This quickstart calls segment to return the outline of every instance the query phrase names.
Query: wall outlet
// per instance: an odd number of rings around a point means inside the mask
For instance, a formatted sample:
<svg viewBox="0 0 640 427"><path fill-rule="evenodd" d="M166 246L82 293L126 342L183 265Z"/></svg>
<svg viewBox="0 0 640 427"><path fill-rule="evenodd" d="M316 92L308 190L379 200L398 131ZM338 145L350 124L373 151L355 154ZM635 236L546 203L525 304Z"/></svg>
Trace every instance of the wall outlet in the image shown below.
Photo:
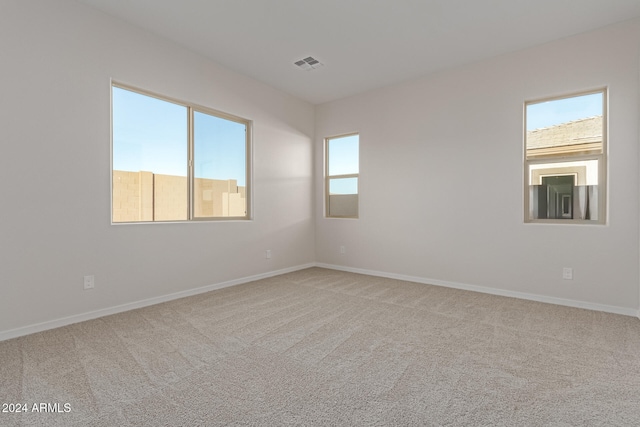
<svg viewBox="0 0 640 427"><path fill-rule="evenodd" d="M84 289L86 290L93 289L95 286L95 279L94 275L88 275L84 276Z"/></svg>
<svg viewBox="0 0 640 427"><path fill-rule="evenodd" d="M271 259L272 255L272 254L271 250L266 250L265 253L265 258L267 259Z"/></svg>
<svg viewBox="0 0 640 427"><path fill-rule="evenodd" d="M346 247L344 246L340 246L340 254L345 254L346 252Z"/></svg>
<svg viewBox="0 0 640 427"><path fill-rule="evenodd" d="M564 280L573 280L573 269L569 267L564 267L562 272L562 276Z"/></svg>

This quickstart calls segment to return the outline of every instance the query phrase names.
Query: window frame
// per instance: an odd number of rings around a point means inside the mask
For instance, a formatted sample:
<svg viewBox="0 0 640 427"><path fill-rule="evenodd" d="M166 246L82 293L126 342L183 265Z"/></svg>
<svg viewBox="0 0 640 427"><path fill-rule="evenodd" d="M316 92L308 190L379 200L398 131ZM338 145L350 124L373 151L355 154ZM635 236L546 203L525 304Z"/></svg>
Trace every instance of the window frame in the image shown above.
<svg viewBox="0 0 640 427"><path fill-rule="evenodd" d="M252 150L253 146L252 135L253 121L231 114L197 104L184 101L134 86L112 80L110 94L111 106L110 110L111 154L110 176L111 196L111 225L132 224L190 223L195 222L242 221L248 221L253 219L252 199L253 194L252 175ZM113 160L114 148L113 115L113 88L117 88L170 103L185 107L187 112L186 118L187 124L187 178L187 219L182 219L142 221L114 221L113 194L113 181L114 165ZM239 123L245 126L245 198L246 204L244 216L215 216L199 217L195 216L194 189L195 185L194 162L195 140L194 135L194 117L196 112Z"/></svg>
<svg viewBox="0 0 640 427"><path fill-rule="evenodd" d="M325 205L324 210L325 218L354 219L359 219L360 179L359 177L360 173L360 132L349 132L351 133L340 134L324 138L324 173L325 177L324 182ZM329 146L331 140L354 136L358 135L358 173L331 175L329 173ZM356 194L357 198L357 211L356 215L331 215L330 208L330 183L332 179L345 179L348 178L357 178Z"/></svg>
<svg viewBox="0 0 640 427"><path fill-rule="evenodd" d="M608 126L608 87L602 87L597 89L575 92L556 96L552 96L525 101L523 105L523 175L524 223L531 224L563 224L568 225L575 224L606 225L608 216L607 207L607 180ZM527 106L547 102L589 95L597 93L602 93L602 150L598 153L589 152L585 153L580 152L564 154L541 154L529 159L527 152ZM589 161L595 159L598 163L598 220L557 218L530 218L530 182L531 172L530 167L533 165Z"/></svg>

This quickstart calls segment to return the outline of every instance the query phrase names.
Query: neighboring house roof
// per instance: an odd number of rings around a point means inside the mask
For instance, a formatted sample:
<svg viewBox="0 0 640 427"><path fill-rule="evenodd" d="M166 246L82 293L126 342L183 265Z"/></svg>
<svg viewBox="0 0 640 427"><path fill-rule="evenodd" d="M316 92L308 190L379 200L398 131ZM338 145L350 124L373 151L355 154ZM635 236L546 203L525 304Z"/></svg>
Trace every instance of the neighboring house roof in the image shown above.
<svg viewBox="0 0 640 427"><path fill-rule="evenodd" d="M595 116L538 129L527 132L527 149L533 149L600 142L602 141L602 116Z"/></svg>
<svg viewBox="0 0 640 427"><path fill-rule="evenodd" d="M601 115L563 123L549 127L536 129L527 132L526 139L527 157L547 155L563 155L580 152L585 153L601 152L602 148L603 119Z"/></svg>

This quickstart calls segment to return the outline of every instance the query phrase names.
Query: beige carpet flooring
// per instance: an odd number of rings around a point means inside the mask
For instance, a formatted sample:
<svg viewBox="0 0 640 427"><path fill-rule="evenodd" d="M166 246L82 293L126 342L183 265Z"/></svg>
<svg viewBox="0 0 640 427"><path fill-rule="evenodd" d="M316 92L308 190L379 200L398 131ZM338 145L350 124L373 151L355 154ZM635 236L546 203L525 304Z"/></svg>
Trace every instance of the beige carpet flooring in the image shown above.
<svg viewBox="0 0 640 427"><path fill-rule="evenodd" d="M0 413L0 426L388 426L640 426L640 319L318 268L304 270L27 336L0 342L0 404L27 404L28 413ZM58 403L58 412L32 412L34 403Z"/></svg>

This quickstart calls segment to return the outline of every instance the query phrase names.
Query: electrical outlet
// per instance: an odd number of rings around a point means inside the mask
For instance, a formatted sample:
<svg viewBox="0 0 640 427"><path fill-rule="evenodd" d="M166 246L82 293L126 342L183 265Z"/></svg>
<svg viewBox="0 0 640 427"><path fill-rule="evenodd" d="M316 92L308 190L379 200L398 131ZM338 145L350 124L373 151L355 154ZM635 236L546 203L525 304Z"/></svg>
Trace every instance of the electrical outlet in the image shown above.
<svg viewBox="0 0 640 427"><path fill-rule="evenodd" d="M86 290L93 289L95 286L95 279L94 275L88 275L84 276L84 289Z"/></svg>
<svg viewBox="0 0 640 427"><path fill-rule="evenodd" d="M562 276L564 280L573 280L573 269L569 267L564 267L562 272Z"/></svg>
<svg viewBox="0 0 640 427"><path fill-rule="evenodd" d="M265 258L267 259L271 259L272 255L272 254L271 250L266 250L265 253Z"/></svg>
<svg viewBox="0 0 640 427"><path fill-rule="evenodd" d="M342 254L346 254L346 250L345 246L340 246L340 253Z"/></svg>

